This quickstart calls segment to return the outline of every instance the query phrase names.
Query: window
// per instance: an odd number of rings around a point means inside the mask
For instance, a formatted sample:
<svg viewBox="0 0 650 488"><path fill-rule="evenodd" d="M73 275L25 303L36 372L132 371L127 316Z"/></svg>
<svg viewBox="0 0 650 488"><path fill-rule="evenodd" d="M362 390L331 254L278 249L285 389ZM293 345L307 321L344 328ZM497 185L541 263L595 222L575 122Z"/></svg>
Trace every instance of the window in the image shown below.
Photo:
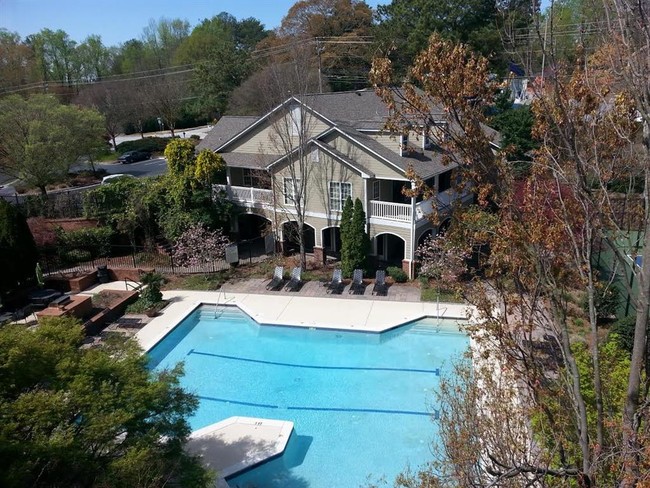
<svg viewBox="0 0 650 488"><path fill-rule="evenodd" d="M452 170L446 171L448 172L443 173L438 176L438 192L442 192L447 190L451 188L451 186Z"/></svg>
<svg viewBox="0 0 650 488"><path fill-rule="evenodd" d="M330 210L341 211L345 202L348 197L351 197L351 183L337 182L329 182L329 198Z"/></svg>
<svg viewBox="0 0 650 488"><path fill-rule="evenodd" d="M373 200L380 200L380 196L381 182L379 181L374 181L373 184Z"/></svg>
<svg viewBox="0 0 650 488"><path fill-rule="evenodd" d="M284 203L287 205L294 205L295 203L296 197L299 192L300 180L295 180L291 178L284 178Z"/></svg>
<svg viewBox="0 0 650 488"><path fill-rule="evenodd" d="M251 187L255 186L254 183L254 178L251 169L245 168L243 170L243 186L247 187Z"/></svg>

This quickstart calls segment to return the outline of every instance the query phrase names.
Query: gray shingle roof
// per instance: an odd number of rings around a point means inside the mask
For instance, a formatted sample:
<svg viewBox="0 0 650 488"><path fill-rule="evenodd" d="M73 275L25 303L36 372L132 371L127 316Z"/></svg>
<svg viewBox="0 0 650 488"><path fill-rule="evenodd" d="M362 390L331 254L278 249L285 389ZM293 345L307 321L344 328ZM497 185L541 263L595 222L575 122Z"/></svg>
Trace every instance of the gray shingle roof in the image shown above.
<svg viewBox="0 0 650 488"><path fill-rule="evenodd" d="M389 114L388 108L372 89L365 89L351 92L336 92L320 94L312 94L296 97L319 113L336 123L342 123L358 129L374 129L379 130L383 129ZM442 115L442 110L433 106L431 113L435 115Z"/></svg>
<svg viewBox="0 0 650 488"><path fill-rule="evenodd" d="M383 145L368 135L361 132L352 127L338 124L338 128L351 139L356 141L381 157L389 161L395 166L401 170L406 171L410 164L422 178L427 178L446 170L447 168L442 162L442 152L434 150L426 150L416 149L407 157L401 156Z"/></svg>
<svg viewBox="0 0 650 488"><path fill-rule="evenodd" d="M220 154L224 159L227 165L232 167L256 169L262 169L264 168L273 162L279 159L278 155L261 154L253 153L225 152Z"/></svg>
<svg viewBox="0 0 650 488"><path fill-rule="evenodd" d="M225 116L220 119L201 142L197 146L197 150L207 149L214 150L218 147L256 121L260 118L256 116Z"/></svg>

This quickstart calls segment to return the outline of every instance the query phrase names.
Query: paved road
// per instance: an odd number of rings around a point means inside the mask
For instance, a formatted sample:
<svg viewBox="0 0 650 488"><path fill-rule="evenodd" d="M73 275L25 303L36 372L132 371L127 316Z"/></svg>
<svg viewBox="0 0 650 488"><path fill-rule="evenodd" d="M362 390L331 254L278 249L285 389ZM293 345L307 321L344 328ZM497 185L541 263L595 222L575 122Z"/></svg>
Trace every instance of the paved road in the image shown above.
<svg viewBox="0 0 650 488"><path fill-rule="evenodd" d="M96 164L96 167L104 169L110 174L129 174L138 177L151 177L167 173L167 163L166 159L161 157L129 164L113 163L104 163Z"/></svg>

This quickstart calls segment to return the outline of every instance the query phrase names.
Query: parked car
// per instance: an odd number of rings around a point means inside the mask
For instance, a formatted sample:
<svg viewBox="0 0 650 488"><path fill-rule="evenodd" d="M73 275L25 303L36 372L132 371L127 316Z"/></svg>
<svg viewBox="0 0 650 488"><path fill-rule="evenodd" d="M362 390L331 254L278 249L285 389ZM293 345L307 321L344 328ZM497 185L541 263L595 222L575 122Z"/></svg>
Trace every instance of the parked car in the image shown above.
<svg viewBox="0 0 650 488"><path fill-rule="evenodd" d="M123 164L132 163L144 160L151 159L151 152L134 150L132 151L128 151L122 154L117 160Z"/></svg>
<svg viewBox="0 0 650 488"><path fill-rule="evenodd" d="M103 184L102 185L115 182L116 181L121 179L125 179L136 178L132 175L128 174L113 174L103 177L101 184Z"/></svg>

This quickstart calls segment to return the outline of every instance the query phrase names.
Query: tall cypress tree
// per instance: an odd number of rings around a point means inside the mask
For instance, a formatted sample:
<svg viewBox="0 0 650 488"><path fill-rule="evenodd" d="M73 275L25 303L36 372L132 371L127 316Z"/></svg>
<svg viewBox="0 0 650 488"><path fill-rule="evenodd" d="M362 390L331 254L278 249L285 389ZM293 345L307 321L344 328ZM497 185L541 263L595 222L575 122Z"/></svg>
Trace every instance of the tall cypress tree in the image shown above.
<svg viewBox="0 0 650 488"><path fill-rule="evenodd" d="M351 276L353 268L349 266L350 260L350 232L354 210L354 205L352 200L349 196L345 202L342 210L340 222L341 248L341 265L344 276Z"/></svg>
<svg viewBox="0 0 650 488"><path fill-rule="evenodd" d="M342 213L341 230L342 242L341 261L342 271L345 276L351 276L354 269L358 269L367 270L367 258L370 251L370 240L365 230L366 218L362 203L357 197L353 206L349 198L344 209L344 216Z"/></svg>

